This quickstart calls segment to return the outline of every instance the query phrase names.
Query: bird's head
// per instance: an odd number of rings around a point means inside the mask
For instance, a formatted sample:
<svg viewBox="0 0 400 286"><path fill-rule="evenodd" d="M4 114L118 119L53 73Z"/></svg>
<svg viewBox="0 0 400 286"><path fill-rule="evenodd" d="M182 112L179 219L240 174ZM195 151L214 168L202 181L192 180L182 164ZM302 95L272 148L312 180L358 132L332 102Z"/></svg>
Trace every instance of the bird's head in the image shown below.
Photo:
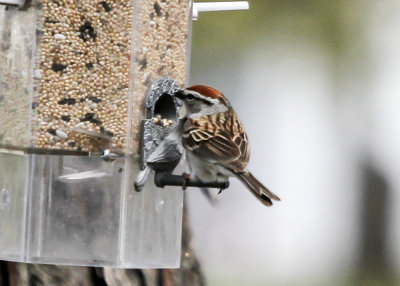
<svg viewBox="0 0 400 286"><path fill-rule="evenodd" d="M215 89L211 87L203 85L196 85L190 87L183 90L178 91L175 96L181 99L184 103L185 111L184 110L185 115L182 117L191 118L197 118L203 116L210 115L215 113L224 112L230 109L231 107L228 101L222 93Z"/></svg>

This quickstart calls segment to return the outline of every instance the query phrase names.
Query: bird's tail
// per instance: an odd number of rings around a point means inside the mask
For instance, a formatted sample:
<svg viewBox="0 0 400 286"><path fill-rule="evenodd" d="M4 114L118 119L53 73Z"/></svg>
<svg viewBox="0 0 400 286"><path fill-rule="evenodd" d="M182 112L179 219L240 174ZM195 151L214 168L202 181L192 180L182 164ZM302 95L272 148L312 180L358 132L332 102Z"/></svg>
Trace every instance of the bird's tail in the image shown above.
<svg viewBox="0 0 400 286"><path fill-rule="evenodd" d="M258 199L265 205L268 206L272 206L272 200L280 201L280 198L273 193L269 190L248 171L244 171L242 172L237 172L236 175L248 188L256 197Z"/></svg>
<svg viewBox="0 0 400 286"><path fill-rule="evenodd" d="M151 170L147 165L144 170L139 171L139 172L136 178L134 183L134 187L137 192L140 192L143 188L147 180Z"/></svg>

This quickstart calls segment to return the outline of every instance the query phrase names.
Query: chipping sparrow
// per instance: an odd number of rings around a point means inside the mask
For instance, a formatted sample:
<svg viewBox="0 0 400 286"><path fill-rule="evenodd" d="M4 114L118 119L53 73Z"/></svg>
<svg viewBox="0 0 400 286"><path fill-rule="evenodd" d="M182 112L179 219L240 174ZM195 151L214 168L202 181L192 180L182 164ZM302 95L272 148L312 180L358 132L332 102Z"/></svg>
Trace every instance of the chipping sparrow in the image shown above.
<svg viewBox="0 0 400 286"><path fill-rule="evenodd" d="M223 94L214 88L202 85L196 85L176 93L175 96L184 101L185 115L186 120L183 129L182 141L185 148L192 176L196 179L204 182L225 181L231 176L235 176L241 180L253 194L266 206L272 206L272 200L278 201L281 199L270 191L249 172L246 168L249 160L249 144L247 136L240 120L230 104Z"/></svg>

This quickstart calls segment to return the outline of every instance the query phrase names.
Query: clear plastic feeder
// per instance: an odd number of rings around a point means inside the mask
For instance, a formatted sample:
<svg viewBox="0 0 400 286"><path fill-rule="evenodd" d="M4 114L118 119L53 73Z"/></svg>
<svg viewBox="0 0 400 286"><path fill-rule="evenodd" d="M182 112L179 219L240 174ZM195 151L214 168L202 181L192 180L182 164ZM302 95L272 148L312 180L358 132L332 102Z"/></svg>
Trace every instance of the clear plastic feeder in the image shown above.
<svg viewBox="0 0 400 286"><path fill-rule="evenodd" d="M147 91L159 77L174 78L181 87L185 84L188 72L190 37L190 1L121 0L117 1L4 1L0 1L0 259L22 262L73 265L102 266L125 268L174 268L180 265L183 194L182 189L169 187L162 189L155 187L151 177L141 193L133 191L133 183L139 168L140 125L143 114L143 102ZM106 154L113 154L109 161L104 160Z"/></svg>

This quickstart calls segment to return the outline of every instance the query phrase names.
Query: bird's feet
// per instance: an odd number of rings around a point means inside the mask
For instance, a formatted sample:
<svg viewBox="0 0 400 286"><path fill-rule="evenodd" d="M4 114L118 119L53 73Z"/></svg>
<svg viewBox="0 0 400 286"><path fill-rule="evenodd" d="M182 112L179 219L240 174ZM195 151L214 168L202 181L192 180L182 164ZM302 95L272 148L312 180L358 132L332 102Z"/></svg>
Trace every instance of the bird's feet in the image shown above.
<svg viewBox="0 0 400 286"><path fill-rule="evenodd" d="M183 172L182 175L183 179L184 179L182 187L182 190L186 190L187 189L187 185L190 179L190 174Z"/></svg>

